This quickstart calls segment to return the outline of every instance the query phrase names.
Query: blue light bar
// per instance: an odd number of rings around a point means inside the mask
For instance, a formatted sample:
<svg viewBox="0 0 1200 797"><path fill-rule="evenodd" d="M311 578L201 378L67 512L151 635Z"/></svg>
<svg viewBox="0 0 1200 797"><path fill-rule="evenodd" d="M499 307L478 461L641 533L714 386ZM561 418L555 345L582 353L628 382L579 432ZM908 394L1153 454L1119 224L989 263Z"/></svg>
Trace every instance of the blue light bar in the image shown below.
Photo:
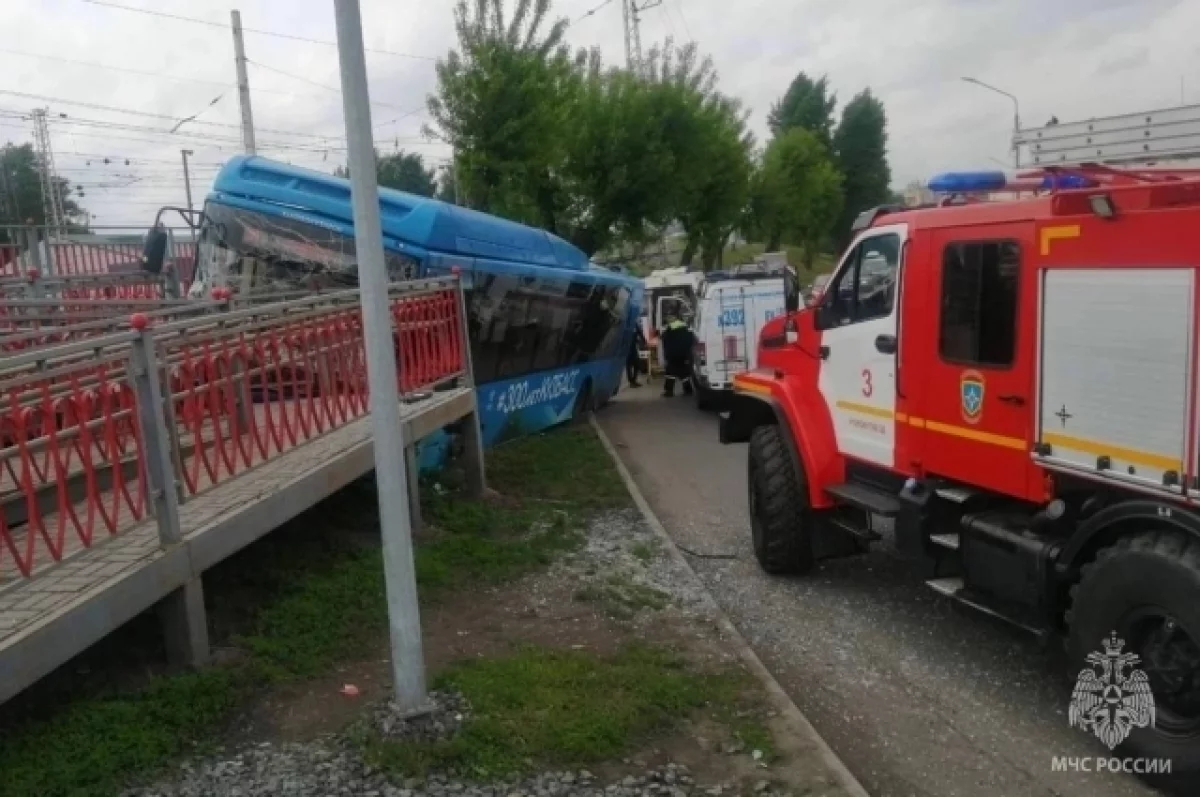
<svg viewBox="0 0 1200 797"><path fill-rule="evenodd" d="M939 193L973 193L999 191L1004 190L1008 184L1008 178L1004 172L996 171L986 171L984 172L950 172L937 175L928 182L929 190Z"/></svg>
<svg viewBox="0 0 1200 797"><path fill-rule="evenodd" d="M1012 177L1001 171L981 171L979 172L950 172L937 175L930 180L927 185L928 189L936 193L954 194L975 193L985 193L1003 191L1022 191L1076 189L1095 187L1098 183L1084 176L1075 174L1048 174L1043 177L1032 177L1028 178Z"/></svg>
<svg viewBox="0 0 1200 797"><path fill-rule="evenodd" d="M1076 189L1097 187L1098 183L1095 181L1081 175L1067 174L1049 174L1043 180L1043 187L1046 189Z"/></svg>

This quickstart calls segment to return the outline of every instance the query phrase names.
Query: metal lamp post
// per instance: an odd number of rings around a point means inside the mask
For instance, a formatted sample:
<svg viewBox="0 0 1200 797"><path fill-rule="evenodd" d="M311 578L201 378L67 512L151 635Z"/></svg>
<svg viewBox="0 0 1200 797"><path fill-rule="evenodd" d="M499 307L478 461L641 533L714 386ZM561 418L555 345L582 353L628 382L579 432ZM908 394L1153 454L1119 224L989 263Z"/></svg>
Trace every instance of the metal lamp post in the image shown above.
<svg viewBox="0 0 1200 797"><path fill-rule="evenodd" d="M396 704L403 713L418 713L428 708L411 534L408 487L395 355L389 309L375 159L359 0L334 0L347 144L368 377L371 425L374 447Z"/></svg>
<svg viewBox="0 0 1200 797"><path fill-rule="evenodd" d="M972 77L962 77L963 81L970 83L1004 96L1008 98L1012 101L1014 107L1013 128L1013 138L1012 145L1014 156L1014 167L1020 169L1020 152L1017 139L1020 129L1019 101L1015 95Z"/></svg>

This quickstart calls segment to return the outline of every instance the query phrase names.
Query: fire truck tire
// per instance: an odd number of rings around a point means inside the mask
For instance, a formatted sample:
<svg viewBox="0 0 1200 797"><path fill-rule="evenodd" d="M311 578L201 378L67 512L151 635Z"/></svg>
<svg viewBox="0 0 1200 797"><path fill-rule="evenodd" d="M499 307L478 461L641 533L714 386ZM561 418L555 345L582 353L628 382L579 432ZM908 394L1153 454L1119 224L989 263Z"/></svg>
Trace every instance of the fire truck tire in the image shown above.
<svg viewBox="0 0 1200 797"><path fill-rule="evenodd" d="M811 533L812 522L805 475L800 464L794 461L780 427L775 425L765 425L754 428L749 443L748 466L748 485L753 545L756 558L764 571L773 575L803 573L812 569L815 563Z"/></svg>
<svg viewBox="0 0 1200 797"><path fill-rule="evenodd" d="M1089 653L1104 653L1103 643L1115 632L1124 642L1124 652L1137 654L1141 661L1132 667L1146 672L1155 704L1155 721L1152 727L1136 728L1118 751L1123 755L1152 759L1171 759L1172 772L1200 772L1200 651L1200 543L1181 532L1151 531L1121 539L1099 552L1095 560L1083 568L1080 580L1071 592L1071 608L1067 615L1069 651L1074 672L1092 668L1086 658Z"/></svg>

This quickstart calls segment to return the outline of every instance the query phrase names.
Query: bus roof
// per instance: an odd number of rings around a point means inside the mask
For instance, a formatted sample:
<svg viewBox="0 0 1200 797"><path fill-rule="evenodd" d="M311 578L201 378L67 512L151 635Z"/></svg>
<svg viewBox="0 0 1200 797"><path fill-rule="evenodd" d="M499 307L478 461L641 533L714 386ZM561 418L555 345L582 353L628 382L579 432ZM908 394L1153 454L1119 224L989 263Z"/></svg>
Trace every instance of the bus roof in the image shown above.
<svg viewBox="0 0 1200 797"><path fill-rule="evenodd" d="M379 188L382 230L385 235L433 251L467 257L478 257L581 271L589 270L589 258L580 250L561 238L541 230L437 200L387 188ZM230 159L221 169L214 180L213 193L232 195L296 209L303 209L345 224L353 224L353 216L349 180L255 156L238 155Z"/></svg>

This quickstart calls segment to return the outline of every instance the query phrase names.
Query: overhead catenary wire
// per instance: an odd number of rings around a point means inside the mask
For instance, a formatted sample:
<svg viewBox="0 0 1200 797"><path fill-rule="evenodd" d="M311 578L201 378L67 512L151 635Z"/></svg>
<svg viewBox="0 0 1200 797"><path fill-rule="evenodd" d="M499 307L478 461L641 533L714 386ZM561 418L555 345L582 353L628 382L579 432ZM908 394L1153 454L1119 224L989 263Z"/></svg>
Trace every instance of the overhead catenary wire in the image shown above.
<svg viewBox="0 0 1200 797"><path fill-rule="evenodd" d="M246 58L246 63L259 69L302 82L340 96L342 90L278 68L264 64L256 60ZM420 106L414 109L410 109L405 107L377 100L372 100L371 105L397 110L404 111L406 116L418 113L425 106Z"/></svg>
<svg viewBox="0 0 1200 797"><path fill-rule="evenodd" d="M685 30L690 41L696 41L686 17L683 8L683 4L682 0L676 0L676 9L683 24Z"/></svg>
<svg viewBox="0 0 1200 797"><path fill-rule="evenodd" d="M221 149L240 144L241 140L234 134L180 131L173 133L162 129L125 123L97 120L68 118L52 120L53 126L85 129L81 130L72 129L70 134L87 137L111 138L115 140L142 141L167 145L183 143L190 145L205 146ZM262 148L302 152L321 153L346 151L341 139L331 137L302 142L267 140ZM405 147L442 146L442 142L422 140L416 137L394 137L403 142ZM124 133L128 132L140 134L136 136L114 135L106 134L99 136L86 130L112 130Z"/></svg>
<svg viewBox="0 0 1200 797"><path fill-rule="evenodd" d="M658 7L667 25L671 32L671 36L676 39L678 38L678 31L677 31L673 20L668 10L668 6L664 3L659 5Z"/></svg>
<svg viewBox="0 0 1200 797"><path fill-rule="evenodd" d="M577 24L583 20L591 17L604 8L611 4L615 0L604 0L603 2L573 20L572 24Z"/></svg>
<svg viewBox="0 0 1200 797"><path fill-rule="evenodd" d="M131 12L223 29L229 29L227 23L208 20L161 11L134 7L103 0L82 0L83 3ZM318 39L275 31L246 27L242 27L243 33L266 36L324 46L337 47L336 41ZM401 52L376 48L363 48L368 52L424 61L435 62L437 58L432 56Z"/></svg>
<svg viewBox="0 0 1200 797"><path fill-rule="evenodd" d="M225 94L224 92L211 100L203 109L196 113L177 122L168 132L173 134L177 132L181 126L189 122L196 122L198 116L214 106L224 98Z"/></svg>
<svg viewBox="0 0 1200 797"><path fill-rule="evenodd" d="M123 114L176 122L180 120L179 116L158 113L137 109L102 104L5 89L0 89L0 95L12 96L42 102L46 102ZM282 135L320 140L333 139L345 140L340 136L267 128L255 128L259 131L276 135ZM191 124L230 129L240 129L240 125L232 123L197 120Z"/></svg>

